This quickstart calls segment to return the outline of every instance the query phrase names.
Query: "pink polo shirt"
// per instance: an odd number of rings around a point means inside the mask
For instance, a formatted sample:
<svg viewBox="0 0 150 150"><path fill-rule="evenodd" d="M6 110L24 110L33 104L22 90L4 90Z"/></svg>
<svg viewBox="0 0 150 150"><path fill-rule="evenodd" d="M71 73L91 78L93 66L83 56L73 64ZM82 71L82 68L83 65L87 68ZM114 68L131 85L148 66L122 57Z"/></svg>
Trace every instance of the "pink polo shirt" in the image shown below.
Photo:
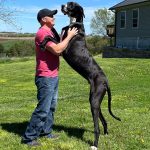
<svg viewBox="0 0 150 150"><path fill-rule="evenodd" d="M57 56L53 54L49 51L48 50L44 50L44 51L40 49L39 44L44 40L45 36L49 35L53 37L54 37L54 36L51 30L47 29L48 28L41 27L36 34L35 40L36 50L36 76L54 77L58 76L59 64L59 56ZM50 46L53 42L51 42L51 41L47 43Z"/></svg>

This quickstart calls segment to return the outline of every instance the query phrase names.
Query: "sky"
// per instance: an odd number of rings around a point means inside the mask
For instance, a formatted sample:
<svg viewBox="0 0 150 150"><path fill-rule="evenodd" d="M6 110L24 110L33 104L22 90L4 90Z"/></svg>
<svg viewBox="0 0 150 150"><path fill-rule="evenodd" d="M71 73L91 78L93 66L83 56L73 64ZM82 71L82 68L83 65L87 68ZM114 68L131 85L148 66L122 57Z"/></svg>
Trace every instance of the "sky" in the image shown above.
<svg viewBox="0 0 150 150"><path fill-rule="evenodd" d="M66 4L69 1L67 0L5 0L4 6L13 11L13 9L15 13L14 19L15 17L15 23L16 23L18 27L17 28L6 24L2 21L0 19L0 32L4 31L7 32L11 32L30 33L36 33L40 25L37 20L37 14L40 9L47 8L51 10L57 9L59 11L58 12L55 16L55 27L59 34L61 31L61 29L69 24L69 18L61 12L61 6L62 4ZM84 9L85 16L84 21L85 30L86 34L91 34L92 32L90 25L91 20L94 15L94 11L95 11L102 8L109 8L113 6L122 1L123 0L74 0L74 2L76 2L81 5ZM0 0L1 3L2 0Z"/></svg>

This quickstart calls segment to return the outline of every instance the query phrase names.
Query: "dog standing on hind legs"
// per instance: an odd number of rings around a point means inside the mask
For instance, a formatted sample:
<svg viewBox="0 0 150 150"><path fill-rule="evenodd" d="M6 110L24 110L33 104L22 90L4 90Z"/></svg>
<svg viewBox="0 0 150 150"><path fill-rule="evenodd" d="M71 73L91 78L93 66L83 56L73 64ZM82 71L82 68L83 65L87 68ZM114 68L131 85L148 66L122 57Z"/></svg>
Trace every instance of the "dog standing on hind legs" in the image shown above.
<svg viewBox="0 0 150 150"><path fill-rule="evenodd" d="M108 134L107 125L107 123L101 111L101 107L100 106L102 102L103 98L107 91L108 97L108 107L110 115L114 117L116 119L120 121L122 121L112 113L111 108L111 93L107 78L106 77L103 71L92 57L89 52L87 48L85 38L85 34L83 22L84 12L83 8L78 4L74 2L69 2L65 5L62 5L61 9L63 13L69 17L70 19L70 25L67 26L62 29L63 36L63 40L67 35L67 32L68 28L77 27L79 32L70 42L70 43L67 48L63 53L63 56L70 66L86 79L87 79L90 85L90 93L89 98L91 109L94 125L94 145L90 147L92 150L96 150L98 146L98 142L100 133L99 124L99 118L102 123L104 130L104 134Z"/></svg>
<svg viewBox="0 0 150 150"><path fill-rule="evenodd" d="M106 76L103 71L90 54L86 45L85 34L84 26L83 22L84 12L83 8L78 4L74 2L69 2L65 5L61 5L61 11L70 18L70 24L62 29L62 40L67 36L67 32L69 28L73 28L74 27L78 28L78 34L72 38L68 46L65 51L63 51L62 55L63 57L69 65L88 81L90 85L90 91L89 98L94 125L94 142L92 147L91 145L91 150L97 150L100 133L99 124L99 118L102 123L104 130L104 134L108 134L107 123L101 111L101 106L100 108L103 99L107 91L108 97L108 109L111 116L120 121L122 121L112 113L111 108L111 91ZM42 49L46 43L51 40L52 41L56 43L60 42L59 41L59 37L56 32L57 37L54 38L50 37L45 37L45 38L41 45Z"/></svg>

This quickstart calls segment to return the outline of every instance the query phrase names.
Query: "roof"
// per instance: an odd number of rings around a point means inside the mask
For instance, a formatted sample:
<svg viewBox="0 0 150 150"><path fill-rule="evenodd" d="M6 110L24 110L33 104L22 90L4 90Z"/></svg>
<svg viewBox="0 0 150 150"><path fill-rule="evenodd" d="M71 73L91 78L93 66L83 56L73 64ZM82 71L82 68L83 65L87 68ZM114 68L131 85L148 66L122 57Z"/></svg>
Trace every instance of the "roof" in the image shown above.
<svg viewBox="0 0 150 150"><path fill-rule="evenodd" d="M150 1L148 0L125 0L117 4L110 8L109 9L111 10L116 9L116 8L125 6L134 4L144 2Z"/></svg>

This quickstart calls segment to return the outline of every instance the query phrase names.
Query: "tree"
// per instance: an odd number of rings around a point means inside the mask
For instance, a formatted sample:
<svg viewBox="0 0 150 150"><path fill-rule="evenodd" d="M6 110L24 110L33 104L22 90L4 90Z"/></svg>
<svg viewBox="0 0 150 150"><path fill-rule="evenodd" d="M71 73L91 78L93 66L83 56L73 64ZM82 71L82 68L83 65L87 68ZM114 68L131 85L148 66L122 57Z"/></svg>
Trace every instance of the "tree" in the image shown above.
<svg viewBox="0 0 150 150"><path fill-rule="evenodd" d="M3 53L4 51L4 47L0 42L0 53Z"/></svg>
<svg viewBox="0 0 150 150"><path fill-rule="evenodd" d="M7 7L6 6L5 4L7 0L0 0L0 20L7 24L12 26L18 29L19 28L15 22L15 15L16 11L14 10L12 10Z"/></svg>
<svg viewBox="0 0 150 150"><path fill-rule="evenodd" d="M96 34L105 36L106 34L106 26L109 24L114 24L115 20L115 16L114 13L109 10L105 8L103 9L98 9L98 10L94 12L94 16L91 20L91 25L90 25L92 29L93 34Z"/></svg>
<svg viewBox="0 0 150 150"><path fill-rule="evenodd" d="M102 53L102 52L105 46L106 47L108 44L108 38L100 36L101 35L95 35L91 36L87 36L86 39L87 46L89 50L92 55L97 55L101 53Z"/></svg>

